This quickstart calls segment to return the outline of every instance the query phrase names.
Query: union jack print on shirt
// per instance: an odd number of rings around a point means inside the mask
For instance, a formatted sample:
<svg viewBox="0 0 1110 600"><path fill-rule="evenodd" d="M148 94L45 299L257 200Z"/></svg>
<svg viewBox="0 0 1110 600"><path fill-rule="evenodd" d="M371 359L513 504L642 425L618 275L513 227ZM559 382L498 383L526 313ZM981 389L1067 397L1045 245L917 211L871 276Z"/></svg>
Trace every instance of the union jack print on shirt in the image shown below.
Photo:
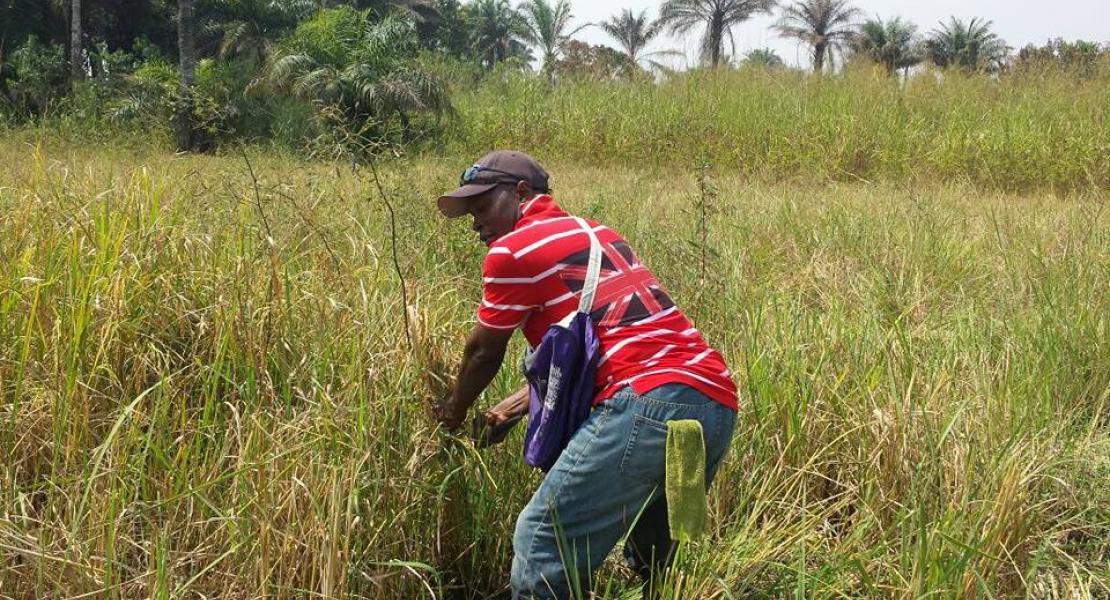
<svg viewBox="0 0 1110 600"><path fill-rule="evenodd" d="M631 324L672 307L673 303L648 269L638 261L629 245L622 240L602 244L602 261L591 317L599 327L611 327ZM563 259L560 264L565 266L558 273L570 292L580 293L584 285L589 255L589 247Z"/></svg>

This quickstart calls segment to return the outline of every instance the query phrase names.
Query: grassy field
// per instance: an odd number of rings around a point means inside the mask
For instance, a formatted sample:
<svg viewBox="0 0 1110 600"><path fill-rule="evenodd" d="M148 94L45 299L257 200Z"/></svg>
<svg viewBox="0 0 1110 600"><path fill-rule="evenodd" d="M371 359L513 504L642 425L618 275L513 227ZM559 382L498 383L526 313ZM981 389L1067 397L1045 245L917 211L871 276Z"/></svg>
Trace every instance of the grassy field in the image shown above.
<svg viewBox="0 0 1110 600"><path fill-rule="evenodd" d="M368 172L248 151L259 182L257 196L243 157L177 157L158 149L34 143L33 135L13 135L0 144L0 519L0 598L504 598L514 519L539 479L521 460L519 432L503 446L485 451L436 430L426 411L442 373L455 361L479 296L480 245L466 223L437 219L432 200L473 156L391 162L381 174L395 214L397 264L392 257L389 213ZM732 368L742 393L738 434L711 496L712 538L684 549L669 598L1106 598L1110 592L1110 209L1098 186L1061 198L1048 189L1019 195L958 182L756 182L721 166L702 174L683 161L668 169L596 164L582 153L548 161L558 198L568 207L621 230ZM604 598L634 598L628 572L616 562L600 576ZM521 383L513 368L505 367L484 406Z"/></svg>
<svg viewBox="0 0 1110 600"><path fill-rule="evenodd" d="M753 69L679 76L666 83L561 83L553 89L538 78L509 79L500 85L484 85L456 96L461 122L448 146L465 154L475 147L543 147L562 160L647 165L663 168L702 161L770 181L787 179L809 182L816 179L849 182L884 180L959 181L1002 191L1110 189L1110 64L1089 80L1050 72L1001 78L920 72L904 85L867 67L852 70L835 77L812 77L804 74Z"/></svg>

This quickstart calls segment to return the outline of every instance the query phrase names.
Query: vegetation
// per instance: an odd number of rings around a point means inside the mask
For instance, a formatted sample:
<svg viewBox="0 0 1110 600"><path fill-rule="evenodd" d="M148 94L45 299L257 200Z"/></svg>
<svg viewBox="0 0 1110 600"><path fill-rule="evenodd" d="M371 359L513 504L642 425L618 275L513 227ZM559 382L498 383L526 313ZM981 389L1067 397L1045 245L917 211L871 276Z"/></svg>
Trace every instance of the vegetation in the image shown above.
<svg viewBox="0 0 1110 600"><path fill-rule="evenodd" d="M657 84L648 81L613 83L566 82L551 89L524 75L496 87L480 87L455 97L460 120L437 153L449 157L472 154L475 148L516 147L544 149L563 159L617 165L650 164L660 168L702 160L750 176L767 180L830 181L968 181L985 188L1019 191L1039 188L1059 191L1110 188L1110 107L1105 92L1110 72L1095 80L1077 80L1066 74L995 81L972 74L948 73L942 80L927 72L903 85L885 76L883 69L851 70L837 77L814 79L800 72L748 70L692 73Z"/></svg>
<svg viewBox="0 0 1110 600"><path fill-rule="evenodd" d="M905 178L911 173L960 178L1007 189L1046 187L1069 189L1105 185L1104 103L1091 92L1110 78L1110 47L1088 42L1055 40L1011 55L985 19L953 19L920 38L915 25L896 17L857 22L859 11L845 0L801 0L778 8L766 0L666 0L656 20L628 10L598 24L618 48L586 44L572 37L588 24L575 22L567 0L529 0L514 7L508 0L371 0L324 2L304 0L182 0L174 6L143 0L81 0L79 45L75 44L66 2L9 1L0 24L0 124L48 126L76 137L175 136L177 149L196 151L234 150L236 144L265 142L306 155L345 156L364 161L368 152L397 155L448 151L501 140L522 143L576 135L590 121L593 137L567 146L572 155L602 146L601 156L661 160L699 156L752 173L789 177L814 171L819 177ZM774 78L734 74L733 66L779 67L782 58L759 51L737 57L733 29L753 15L779 12L778 32L809 44L815 70L828 72L836 81L812 81L786 69L762 69ZM535 106L564 107L525 122L491 119L473 99L494 102L532 90L535 66L549 87L535 96ZM699 36L702 64L723 72L716 78L666 67L662 59L682 54L660 46L662 34ZM861 80L859 73L869 63L880 64L889 75L901 71L904 88ZM682 114L684 91L704 81L719 94L690 100L705 112ZM537 120L562 130L523 136L522 125ZM1075 103L1047 85L1054 82L1068 87L1081 80ZM780 97L788 108L779 112L772 104L739 106L734 99L761 102ZM833 64L833 52L851 49L852 64ZM642 112L611 116L608 106L634 106ZM660 101L667 116L629 94ZM1032 164L1043 157L1052 165L1041 175ZM1044 121L1029 121L1023 111L1045 116ZM924 59L944 74L917 66ZM976 145L976 134L998 145ZM109 19L125 10L130 19ZM574 93L591 85L610 86Z"/></svg>
<svg viewBox="0 0 1110 600"><path fill-rule="evenodd" d="M406 139L413 130L410 114L424 112L440 115L450 110L450 102L441 83L420 69L411 66L419 46L411 22L393 16L379 21L371 20L365 11L340 8L317 13L315 18L302 24L286 41L283 51L270 68L270 80L278 89L312 103L322 132L335 131L344 136L344 146L349 149L363 149L383 140Z"/></svg>
<svg viewBox="0 0 1110 600"><path fill-rule="evenodd" d="M741 66L754 66L762 68L775 68L784 67L785 63L777 53L768 48L762 48L749 51L741 62Z"/></svg>
<svg viewBox="0 0 1110 600"><path fill-rule="evenodd" d="M663 600L745 598L1104 598L1110 596L1110 343L1110 211L1110 46L1057 39L1013 53L983 19L953 19L924 35L899 17L865 20L841 0L806 0L777 10L781 32L809 43L817 75L787 65L769 49L736 56L734 26L774 8L769 0L665 0L655 21L629 10L600 24L618 48L583 43L565 0L326 0L0 0L0 379L0 598L504 598L514 516L540 477L519 459L520 433L488 451L438 429L426 409L441 394L479 297L481 248L466 224L439 219L432 202L473 158L496 146L528 149L549 167L560 203L621 230L728 362L742 391L738 434L712 494L712 539L683 547ZM663 69L660 32L700 36L701 69ZM636 599L630 573L614 560L601 573L600 598ZM521 383L507 367L481 403L490 404ZM831 50L853 52L833 65Z"/></svg>
<svg viewBox="0 0 1110 600"><path fill-rule="evenodd" d="M835 51L845 47L856 34L853 21L860 11L850 5L848 0L800 0L784 7L782 19L776 27L781 35L797 39L811 46L814 72L822 72L827 58L831 69Z"/></svg>
<svg viewBox="0 0 1110 600"><path fill-rule="evenodd" d="M703 28L700 44L701 57L710 67L717 67L726 62L725 45L727 41L731 50L735 54L735 40L732 33L732 28L757 14L770 12L774 0L666 0L661 7L659 20L661 24L666 26L672 34L685 34L698 28Z"/></svg>
<svg viewBox="0 0 1110 600"><path fill-rule="evenodd" d="M439 219L430 199L455 181L457 163L427 160L393 163L380 173L396 214L398 260L409 294L404 307L391 255L390 222L369 172L249 153L252 170L239 156L168 158L160 148L84 148L18 133L0 147L0 391L0 507L0 579L10 597L97 595L111 597L290 597L441 598L455 588L471 599L504 592L513 518L539 476L520 460L520 431L503 446L479 452L467 441L439 435L425 409L473 316L481 249L466 224ZM713 538L685 549L667 598L780 597L838 598L1021 596L1097 597L1106 595L1110 452L1106 414L1110 388L1108 214L1095 196L1072 200L982 192L964 185L762 184L710 169L718 195L705 210L692 210L698 187L693 168L596 167L547 159L561 201L622 231L737 373L743 408L733 447L711 495ZM614 563L602 573L603 598L635 598L627 571ZM505 368L483 405L520 384L514 369ZM711 269L701 277L690 271L704 238ZM412 316L410 346L401 312Z"/></svg>
<svg viewBox="0 0 1110 600"><path fill-rule="evenodd" d="M644 71L626 55L608 46L587 44L573 39L564 46L562 58L556 61L552 70L552 75L561 79L574 79L580 81L613 81L645 75Z"/></svg>
<svg viewBox="0 0 1110 600"><path fill-rule="evenodd" d="M527 26L522 16L511 8L507 0L477 0L473 6L471 19L473 30L473 48L483 66L492 67L497 64L511 59L528 60L530 56L524 41L528 35Z"/></svg>
<svg viewBox="0 0 1110 600"><path fill-rule="evenodd" d="M528 0L521 5L521 10L526 32L526 40L538 47L542 59L543 69L551 81L554 66L563 48L572 36L583 29L585 25L572 28L570 23L573 18L568 0L555 0L554 4L546 0Z"/></svg>
<svg viewBox="0 0 1110 600"><path fill-rule="evenodd" d="M1106 50L1096 43L1083 41L1068 42L1058 38L1042 46L1028 45L1022 48L1015 58L1012 70L1017 75L1048 73L1063 71L1073 77L1088 79L1099 74L1100 64L1105 60Z"/></svg>
<svg viewBox="0 0 1110 600"><path fill-rule="evenodd" d="M991 22L973 18L968 23L954 17L947 23L943 23L929 35L925 45L928 56L939 68L955 67L967 70L994 72L1000 71L1010 50L999 37L990 30Z"/></svg>
<svg viewBox="0 0 1110 600"><path fill-rule="evenodd" d="M852 48L857 53L884 67L889 76L901 70L907 71L923 61L923 51L921 42L918 38L916 26L897 17L885 21L881 18L869 19L862 24L859 33L852 39Z"/></svg>
<svg viewBox="0 0 1110 600"><path fill-rule="evenodd" d="M636 14L629 9L623 9L621 13L604 22L600 23L599 27L614 40L630 62L637 65L653 56L660 54L659 52L648 52L646 49L661 32L660 23L648 19L646 10Z"/></svg>

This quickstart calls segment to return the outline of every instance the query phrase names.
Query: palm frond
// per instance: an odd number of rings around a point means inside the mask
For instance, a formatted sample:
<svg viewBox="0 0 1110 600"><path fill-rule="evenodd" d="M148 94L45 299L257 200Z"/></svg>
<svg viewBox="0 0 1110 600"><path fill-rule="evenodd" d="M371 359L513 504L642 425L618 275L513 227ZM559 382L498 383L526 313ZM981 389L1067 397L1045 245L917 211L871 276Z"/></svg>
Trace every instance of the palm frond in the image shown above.
<svg viewBox="0 0 1110 600"><path fill-rule="evenodd" d="M699 27L705 27L699 45L703 58L707 58L715 66L721 62L724 54L723 47L726 37L735 47L735 41L732 35L732 28L759 13L768 13L775 4L774 0L666 0L660 9L659 26L667 29L673 34L680 35Z"/></svg>
<svg viewBox="0 0 1110 600"><path fill-rule="evenodd" d="M855 19L860 13L858 9L848 4L848 0L799 0L783 8L781 17L774 27L781 36L796 39L811 46L813 54L814 71L821 71L826 60L832 58L834 52L849 45L856 33L856 29L853 24Z"/></svg>

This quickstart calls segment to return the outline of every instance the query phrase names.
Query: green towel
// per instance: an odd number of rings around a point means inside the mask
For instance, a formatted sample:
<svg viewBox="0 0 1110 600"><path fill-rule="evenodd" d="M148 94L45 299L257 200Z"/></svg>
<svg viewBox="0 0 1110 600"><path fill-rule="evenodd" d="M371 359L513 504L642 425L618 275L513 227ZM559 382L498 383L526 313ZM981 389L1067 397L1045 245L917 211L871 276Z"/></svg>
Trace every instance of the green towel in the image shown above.
<svg viewBox="0 0 1110 600"><path fill-rule="evenodd" d="M665 488L668 510L668 518L671 539L677 540L698 538L706 534L708 518L705 479L706 458L702 426L698 420L673 420L667 422Z"/></svg>

